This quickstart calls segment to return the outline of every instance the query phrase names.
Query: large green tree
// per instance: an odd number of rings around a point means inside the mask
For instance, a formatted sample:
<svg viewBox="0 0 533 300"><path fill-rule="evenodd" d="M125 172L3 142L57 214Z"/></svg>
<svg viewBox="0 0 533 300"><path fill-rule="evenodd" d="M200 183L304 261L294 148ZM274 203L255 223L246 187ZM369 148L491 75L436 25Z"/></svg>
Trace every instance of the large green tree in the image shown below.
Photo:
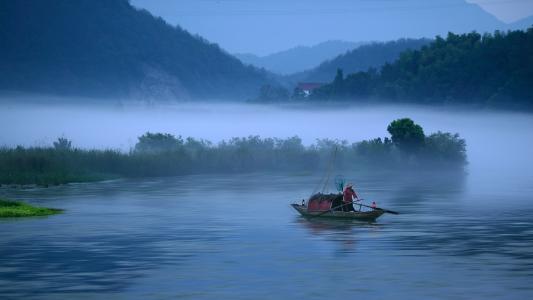
<svg viewBox="0 0 533 300"><path fill-rule="evenodd" d="M406 153L417 153L424 145L425 139L425 135L422 127L409 118L405 118L401 119L398 119L392 122L388 125L387 130L391 135L391 138L393 142L398 148Z"/></svg>

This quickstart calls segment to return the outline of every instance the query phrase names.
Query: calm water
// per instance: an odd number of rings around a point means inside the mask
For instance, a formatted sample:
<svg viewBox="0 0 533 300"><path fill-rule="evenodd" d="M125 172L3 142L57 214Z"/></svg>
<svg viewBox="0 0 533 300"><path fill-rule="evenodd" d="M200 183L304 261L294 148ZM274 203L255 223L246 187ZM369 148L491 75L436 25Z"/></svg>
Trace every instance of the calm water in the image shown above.
<svg viewBox="0 0 533 300"><path fill-rule="evenodd" d="M43 218L0 220L0 299L75 299L325 299L392 299L533 299L533 158L530 153L533 146L533 117L529 114L462 111L405 107L352 107L320 109L301 109L255 106L209 105L185 105L166 108L83 108L51 106L16 106L3 104L0 108L0 145L49 145L55 137L63 134L72 138L76 146L127 149L135 143L135 138L146 131L161 131L217 140L252 134L284 137L299 134L307 144L318 138L340 138L352 141L384 135L388 123L395 118L410 116L422 125L428 133L439 130L459 132L468 142L469 165L466 174L435 173L431 174L344 173L345 178L355 183L362 197L402 214L382 216L375 224L304 220L289 207L290 203L308 197L322 174L264 174L189 176L134 181L126 180L87 184L75 184L45 189L0 189L0 196L67 210L64 214Z"/></svg>
<svg viewBox="0 0 533 300"><path fill-rule="evenodd" d="M139 181L117 181L29 190L1 190L1 194L38 204L67 209L65 214L44 218L20 220L1 220L2 238L0 242L0 293L3 299L26 297L38 299L68 298L99 299L297 299L352 298L356 295L368 299L414 299L525 299L533 297L533 207L531 196L533 186L531 177L510 178L498 187L470 179L471 175L449 174L373 174L351 173L344 176L356 182L362 196L390 209L400 211L401 215L384 215L375 224L310 220L299 217L287 204L307 196L315 188L318 178L307 174L253 174L229 176L189 176Z"/></svg>

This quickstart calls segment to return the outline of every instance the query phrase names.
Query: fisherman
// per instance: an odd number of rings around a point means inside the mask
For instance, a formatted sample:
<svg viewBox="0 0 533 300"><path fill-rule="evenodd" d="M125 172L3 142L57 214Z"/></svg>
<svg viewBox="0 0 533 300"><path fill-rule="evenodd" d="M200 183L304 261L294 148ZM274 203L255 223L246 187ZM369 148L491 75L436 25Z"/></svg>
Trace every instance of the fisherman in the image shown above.
<svg viewBox="0 0 533 300"><path fill-rule="evenodd" d="M377 207L377 205L375 201L373 201L371 205L371 208L376 209Z"/></svg>
<svg viewBox="0 0 533 300"><path fill-rule="evenodd" d="M345 188L344 192L343 193L343 200L344 204L343 209L346 212L355 211L353 205L354 197L356 201L359 201L358 197L356 193L353 188L353 185L350 183L348 183Z"/></svg>

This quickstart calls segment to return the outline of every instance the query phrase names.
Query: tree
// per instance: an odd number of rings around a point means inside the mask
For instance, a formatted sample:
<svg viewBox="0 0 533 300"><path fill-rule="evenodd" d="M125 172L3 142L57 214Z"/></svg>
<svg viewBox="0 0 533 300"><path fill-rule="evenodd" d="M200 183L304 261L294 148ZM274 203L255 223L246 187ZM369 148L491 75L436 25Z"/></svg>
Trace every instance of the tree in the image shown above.
<svg viewBox="0 0 533 300"><path fill-rule="evenodd" d="M337 96L342 96L344 91L343 92L344 82L344 75L343 70L339 68L338 70L337 68L337 72L333 82L333 93Z"/></svg>
<svg viewBox="0 0 533 300"><path fill-rule="evenodd" d="M426 137L424 151L428 158L437 162L444 162L463 166L466 162L466 141L457 134L445 133L439 131Z"/></svg>
<svg viewBox="0 0 533 300"><path fill-rule="evenodd" d="M381 164L390 162L391 156L392 143L389 138L385 137L384 140L377 138L369 140L364 140L353 145L353 149L355 150L358 155L371 162Z"/></svg>
<svg viewBox="0 0 533 300"><path fill-rule="evenodd" d="M58 141L53 142L54 147L56 150L63 151L67 151L72 149L72 142L66 138L64 137L60 137L56 140Z"/></svg>
<svg viewBox="0 0 533 300"><path fill-rule="evenodd" d="M164 152L175 151L182 147L184 143L180 136L177 138L170 134L154 133L148 132L138 138L138 141L135 146L135 151L143 153L159 153Z"/></svg>
<svg viewBox="0 0 533 300"><path fill-rule="evenodd" d="M344 81L344 77L343 70L339 68L338 67L336 75L334 79L334 84L337 85L342 85L343 79Z"/></svg>
<svg viewBox="0 0 533 300"><path fill-rule="evenodd" d="M404 118L402 119L398 119L392 122L388 125L387 130L391 135L392 142L402 151L406 153L417 153L424 145L425 139L425 135L423 130L421 126L414 123L414 121L408 118Z"/></svg>

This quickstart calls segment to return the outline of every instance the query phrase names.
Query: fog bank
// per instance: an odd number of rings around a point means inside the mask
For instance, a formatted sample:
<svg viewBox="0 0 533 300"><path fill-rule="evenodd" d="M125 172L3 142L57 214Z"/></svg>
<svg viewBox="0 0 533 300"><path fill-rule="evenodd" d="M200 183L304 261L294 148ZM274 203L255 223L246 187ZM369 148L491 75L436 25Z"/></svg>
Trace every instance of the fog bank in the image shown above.
<svg viewBox="0 0 533 300"><path fill-rule="evenodd" d="M74 146L84 148L111 148L126 151L135 145L137 137L148 131L161 132L206 139L216 143L224 139L254 135L283 138L298 135L306 145L323 138L347 140L353 142L371 138L388 136L386 128L391 121L398 118L409 117L422 126L426 134L439 131L457 132L466 139L469 161L472 167L496 170L516 169L527 170L533 168L533 159L528 155L532 145L533 115L513 112L469 111L449 109L408 106L329 106L325 107L273 106L209 103L148 106L144 105L86 105L78 106L0 103L0 145L5 146L49 146L59 135L71 139Z"/></svg>

